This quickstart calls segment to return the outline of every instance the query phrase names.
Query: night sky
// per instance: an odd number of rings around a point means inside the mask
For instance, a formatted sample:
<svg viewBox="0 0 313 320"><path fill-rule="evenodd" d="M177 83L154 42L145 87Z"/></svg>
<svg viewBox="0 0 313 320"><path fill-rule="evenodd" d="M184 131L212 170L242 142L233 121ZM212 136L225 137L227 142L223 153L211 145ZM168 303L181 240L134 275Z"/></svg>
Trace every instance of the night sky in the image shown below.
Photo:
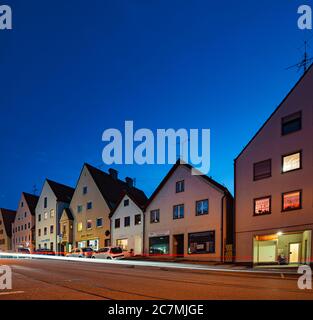
<svg viewBox="0 0 313 320"><path fill-rule="evenodd" d="M135 129L148 128L154 131L158 128L211 128L211 170L209 175L233 191L233 160L301 76L300 72L285 69L299 61L303 53L303 41L312 37L312 32L302 31L297 28L297 7L307 1L268 0L264 1L221 1L180 0L142 1L96 0L91 1L67 0L2 0L0 4L11 4L13 12L13 31L0 31L0 200L0 207L16 208L21 191L32 192L34 184L39 192L46 177L74 187L84 161L96 166L102 165L102 132L108 128L123 128L125 120L134 120ZM136 177L137 185L150 195L171 166L165 165L143 166L115 166L122 178L126 176ZM102 169L107 172L108 167L103 164Z"/></svg>

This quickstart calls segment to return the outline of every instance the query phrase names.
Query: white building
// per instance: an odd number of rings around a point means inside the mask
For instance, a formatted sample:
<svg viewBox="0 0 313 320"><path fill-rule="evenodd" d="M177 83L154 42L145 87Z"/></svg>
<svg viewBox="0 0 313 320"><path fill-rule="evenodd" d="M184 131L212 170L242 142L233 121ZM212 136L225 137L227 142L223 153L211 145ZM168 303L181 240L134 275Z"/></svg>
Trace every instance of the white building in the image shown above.
<svg viewBox="0 0 313 320"><path fill-rule="evenodd" d="M133 194L130 192L126 192L121 198L114 210L110 213L111 223L111 227L112 245L121 247L132 254L137 255L143 255L143 234L144 230L143 211L145 205L147 201L147 197L142 193Z"/></svg>

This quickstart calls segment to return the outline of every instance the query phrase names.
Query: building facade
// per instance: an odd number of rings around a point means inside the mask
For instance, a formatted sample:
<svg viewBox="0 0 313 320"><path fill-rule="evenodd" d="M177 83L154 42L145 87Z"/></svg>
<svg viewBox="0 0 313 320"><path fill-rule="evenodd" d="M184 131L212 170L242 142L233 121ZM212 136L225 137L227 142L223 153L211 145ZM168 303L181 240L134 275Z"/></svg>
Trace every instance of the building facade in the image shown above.
<svg viewBox="0 0 313 320"><path fill-rule="evenodd" d="M313 131L313 68L311 67L300 80L235 160L235 196L236 230L236 261L240 263L260 265L261 264L291 264L310 263L312 255L313 205L313 147L312 143Z"/></svg>
<svg viewBox="0 0 313 320"><path fill-rule="evenodd" d="M11 251L12 249L12 222L13 224L15 218L16 212L8 209L0 208L0 251Z"/></svg>
<svg viewBox="0 0 313 320"><path fill-rule="evenodd" d="M36 249L46 249L61 252L64 250L61 246L59 223L64 209L68 207L72 198L74 191L74 189L70 187L47 179L44 183L36 208Z"/></svg>
<svg viewBox="0 0 313 320"><path fill-rule="evenodd" d="M121 201L116 205L115 209L111 212L110 216L111 220L111 231L112 245L120 247L131 255L143 255L143 238L144 226L143 211L148 199L146 197L143 193L140 197L136 196L132 196L131 193L127 193L121 197Z"/></svg>
<svg viewBox="0 0 313 320"><path fill-rule="evenodd" d="M32 251L35 249L35 212L36 206L38 202L39 197L34 195L23 192L20 199L16 213L15 221L12 224L12 250L17 252L19 248L26 248Z"/></svg>
<svg viewBox="0 0 313 320"><path fill-rule="evenodd" d="M73 236L74 242L74 246L82 248L86 247L90 247L96 250L111 245L111 225L109 215L116 205L124 191L130 190L135 193L142 193L141 191L133 187L129 180L124 182L118 179L118 173L115 169L110 169L108 174L88 164L84 164L70 205L70 209L74 219Z"/></svg>
<svg viewBox="0 0 313 320"><path fill-rule="evenodd" d="M230 248L230 256L232 256L233 232L233 198L226 188L207 176L201 175L196 176L191 173L192 167L187 164L180 164L179 160L172 168L164 179L149 199L145 212L144 250L146 255L155 256L161 255L172 257L183 257L191 259L214 261L224 261L226 253L226 248Z"/></svg>

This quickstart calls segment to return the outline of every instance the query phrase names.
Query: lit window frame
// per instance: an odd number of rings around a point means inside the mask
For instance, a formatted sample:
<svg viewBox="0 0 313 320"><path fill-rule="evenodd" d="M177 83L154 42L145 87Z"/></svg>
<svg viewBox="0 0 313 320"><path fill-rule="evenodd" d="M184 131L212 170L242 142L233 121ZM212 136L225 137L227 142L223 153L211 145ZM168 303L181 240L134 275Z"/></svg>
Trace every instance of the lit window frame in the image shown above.
<svg viewBox="0 0 313 320"><path fill-rule="evenodd" d="M301 210L302 208L302 204L303 194L302 190L292 190L294 191L290 191L282 193L282 197L281 202L282 200L282 206L281 211L284 212L288 212L292 211ZM284 196L289 195L287 194L291 194L294 193L299 193L299 198L300 206L296 208L286 209L284 209Z"/></svg>
<svg viewBox="0 0 313 320"><path fill-rule="evenodd" d="M256 198L253 201L253 216L257 217L259 216L270 215L272 212L272 196L270 195L266 196L264 196ZM263 213L256 213L256 205L257 201L263 200L267 200L268 198L269 202L269 212Z"/></svg>
<svg viewBox="0 0 313 320"><path fill-rule="evenodd" d="M297 151L282 155L281 160L281 172L282 174L286 174L292 172L297 171L302 169L302 157L303 153L302 150L299 150ZM298 154L300 155L300 164L299 168L292 169L287 171L284 171L284 159L289 156L295 155Z"/></svg>

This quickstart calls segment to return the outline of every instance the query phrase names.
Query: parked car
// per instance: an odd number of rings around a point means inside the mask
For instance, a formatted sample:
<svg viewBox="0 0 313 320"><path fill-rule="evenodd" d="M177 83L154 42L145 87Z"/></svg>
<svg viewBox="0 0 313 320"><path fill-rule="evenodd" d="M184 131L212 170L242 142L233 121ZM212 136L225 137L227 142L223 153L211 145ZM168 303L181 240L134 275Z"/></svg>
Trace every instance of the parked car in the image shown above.
<svg viewBox="0 0 313 320"><path fill-rule="evenodd" d="M34 254L43 255L48 255L55 256L55 252L49 249L38 249L34 251Z"/></svg>
<svg viewBox="0 0 313 320"><path fill-rule="evenodd" d="M28 248L18 248L18 253L23 254L32 254L32 251Z"/></svg>
<svg viewBox="0 0 313 320"><path fill-rule="evenodd" d="M124 258L124 254L122 248L118 247L106 247L100 249L92 255L92 258L103 259L111 259L109 260L118 259L122 259Z"/></svg>
<svg viewBox="0 0 313 320"><path fill-rule="evenodd" d="M93 249L91 248L75 248L77 249L73 249L70 253L66 254L66 257L72 257L87 258L91 258L94 253Z"/></svg>

